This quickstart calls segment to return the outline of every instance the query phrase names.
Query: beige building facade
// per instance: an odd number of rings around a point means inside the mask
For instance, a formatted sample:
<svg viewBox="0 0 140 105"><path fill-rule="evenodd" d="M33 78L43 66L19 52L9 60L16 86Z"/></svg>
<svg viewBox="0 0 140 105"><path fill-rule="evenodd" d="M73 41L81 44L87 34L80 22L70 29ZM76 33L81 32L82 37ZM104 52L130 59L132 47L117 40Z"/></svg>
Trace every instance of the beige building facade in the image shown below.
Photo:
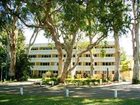
<svg viewBox="0 0 140 105"><path fill-rule="evenodd" d="M88 74L91 72L91 63L93 63L94 67L93 68L93 75L100 74L104 74L108 73L110 74L114 74L115 60L115 47L113 42L107 42L107 45L100 44L94 48L92 49L94 61L95 62L91 62L91 60L90 53L88 52L82 55L80 58L79 64L76 67L71 73L72 77L73 76L78 72L84 72ZM34 44L32 47L30 52L29 53L30 61L33 65L31 69L33 78L34 77L42 77L42 74L48 71L50 71L54 73L58 73L58 53L56 49L56 48L53 47L53 48L48 45L50 44L45 44L45 43L43 44ZM73 57L71 62L71 66L73 66L76 61L76 57L78 53L82 49L73 49ZM64 50L63 51L64 55L63 56L65 61L66 56L67 56Z"/></svg>

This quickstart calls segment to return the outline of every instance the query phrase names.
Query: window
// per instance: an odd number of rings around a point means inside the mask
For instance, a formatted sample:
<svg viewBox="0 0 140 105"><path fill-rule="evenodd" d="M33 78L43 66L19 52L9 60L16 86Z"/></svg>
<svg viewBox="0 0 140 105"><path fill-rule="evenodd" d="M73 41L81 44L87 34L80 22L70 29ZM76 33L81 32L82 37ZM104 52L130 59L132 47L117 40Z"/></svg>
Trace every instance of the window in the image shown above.
<svg viewBox="0 0 140 105"><path fill-rule="evenodd" d="M56 64L54 62L50 62L51 67L52 66Z"/></svg>
<svg viewBox="0 0 140 105"><path fill-rule="evenodd" d="M95 65L97 65L97 62L95 62Z"/></svg>
<svg viewBox="0 0 140 105"><path fill-rule="evenodd" d="M112 74L115 74L114 70L113 72L112 70Z"/></svg>
<svg viewBox="0 0 140 105"><path fill-rule="evenodd" d="M75 62L73 62L73 65L75 65Z"/></svg>
<svg viewBox="0 0 140 105"><path fill-rule="evenodd" d="M97 57L97 54L94 54L94 57Z"/></svg>
<svg viewBox="0 0 140 105"><path fill-rule="evenodd" d="M57 54L53 54L52 57L58 57L58 55Z"/></svg>
<svg viewBox="0 0 140 105"><path fill-rule="evenodd" d="M90 54L86 54L86 57L90 57Z"/></svg>
<svg viewBox="0 0 140 105"><path fill-rule="evenodd" d="M35 62L31 62L31 65L35 65Z"/></svg>
<svg viewBox="0 0 140 105"><path fill-rule="evenodd" d="M109 65L112 65L111 61L110 63L109 61Z"/></svg>
<svg viewBox="0 0 140 105"><path fill-rule="evenodd" d="M36 55L29 55L29 58L36 58Z"/></svg>
<svg viewBox="0 0 140 105"><path fill-rule="evenodd" d="M106 57L113 57L113 54L106 54Z"/></svg>
<svg viewBox="0 0 140 105"><path fill-rule="evenodd" d="M47 50L47 48L45 47L40 47L40 50Z"/></svg>
<svg viewBox="0 0 140 105"><path fill-rule="evenodd" d="M53 73L57 73L58 75L58 71L53 71Z"/></svg>
<svg viewBox="0 0 140 105"><path fill-rule="evenodd" d="M97 71L94 71L94 74L97 74Z"/></svg>
<svg viewBox="0 0 140 105"><path fill-rule="evenodd" d="M99 54L94 54L93 56L95 57L99 57Z"/></svg>
<svg viewBox="0 0 140 105"><path fill-rule="evenodd" d="M81 65L81 62L79 62L78 65Z"/></svg>
<svg viewBox="0 0 140 105"><path fill-rule="evenodd" d="M72 56L75 57L75 54Z"/></svg>
<svg viewBox="0 0 140 105"><path fill-rule="evenodd" d="M102 65L105 66L109 66L114 65L114 62L102 62Z"/></svg>
<svg viewBox="0 0 140 105"><path fill-rule="evenodd" d="M51 50L53 48L51 47L40 47L40 50Z"/></svg>
<svg viewBox="0 0 140 105"><path fill-rule="evenodd" d="M42 55L42 58L50 58L52 56L50 55Z"/></svg>
<svg viewBox="0 0 140 105"><path fill-rule="evenodd" d="M51 64L48 62L41 62L40 65L45 66L49 66Z"/></svg>
<svg viewBox="0 0 140 105"><path fill-rule="evenodd" d="M32 50L38 50L38 48L36 47L32 48L30 49Z"/></svg>
<svg viewBox="0 0 140 105"><path fill-rule="evenodd" d="M86 62L86 66L90 66L92 64L90 62Z"/></svg>

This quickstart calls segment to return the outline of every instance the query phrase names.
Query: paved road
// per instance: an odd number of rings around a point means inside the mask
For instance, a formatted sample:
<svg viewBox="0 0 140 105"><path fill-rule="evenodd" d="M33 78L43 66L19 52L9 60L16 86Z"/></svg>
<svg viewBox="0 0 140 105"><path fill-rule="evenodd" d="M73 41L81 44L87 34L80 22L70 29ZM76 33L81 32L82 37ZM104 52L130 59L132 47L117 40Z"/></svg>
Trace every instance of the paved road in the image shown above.
<svg viewBox="0 0 140 105"><path fill-rule="evenodd" d="M102 98L114 98L114 90L117 90L119 99L120 98L140 98L140 85L133 85L130 83L115 83L117 84L113 84L102 86L90 86L92 87L86 86L82 86L78 87L70 85L66 88L69 89L71 98L72 97L85 97ZM65 87L61 85L50 87L52 86L45 86L33 85L33 83L29 82L26 82L22 83L16 83L0 84L0 95L1 93L8 94L20 94L19 89L20 91L20 87L23 87L24 91L24 94L31 95L37 95L54 96L64 96L65 94Z"/></svg>

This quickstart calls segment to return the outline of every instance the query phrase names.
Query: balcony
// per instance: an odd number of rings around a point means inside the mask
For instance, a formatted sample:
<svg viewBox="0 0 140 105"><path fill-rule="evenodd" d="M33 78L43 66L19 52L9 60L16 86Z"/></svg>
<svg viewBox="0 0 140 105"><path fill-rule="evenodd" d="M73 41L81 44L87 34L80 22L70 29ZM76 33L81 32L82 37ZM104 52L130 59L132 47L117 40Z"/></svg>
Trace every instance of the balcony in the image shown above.
<svg viewBox="0 0 140 105"><path fill-rule="evenodd" d="M113 71L111 70L115 70L115 66L114 65L112 66L94 66L94 70L99 71L97 70L102 71L106 71L107 69Z"/></svg>
<svg viewBox="0 0 140 105"><path fill-rule="evenodd" d="M34 53L34 55L41 54L58 54L57 50L31 50L29 54L29 55L33 55Z"/></svg>
<svg viewBox="0 0 140 105"><path fill-rule="evenodd" d="M115 57L94 57L94 62L115 62Z"/></svg>
<svg viewBox="0 0 140 105"><path fill-rule="evenodd" d="M30 62L58 62L58 58L31 58Z"/></svg>
<svg viewBox="0 0 140 105"><path fill-rule="evenodd" d="M77 66L76 69L76 71L82 71L80 70L86 71L90 71L91 67L90 69L90 66Z"/></svg>
<svg viewBox="0 0 140 105"><path fill-rule="evenodd" d="M53 70L51 71L55 70L58 70L58 67L56 66L34 66L30 69L33 70L41 70L39 71L44 70Z"/></svg>
<svg viewBox="0 0 140 105"><path fill-rule="evenodd" d="M115 48L107 48L109 49L105 49L105 53L115 53ZM97 54L101 53L101 49L98 49L94 50L94 53Z"/></svg>

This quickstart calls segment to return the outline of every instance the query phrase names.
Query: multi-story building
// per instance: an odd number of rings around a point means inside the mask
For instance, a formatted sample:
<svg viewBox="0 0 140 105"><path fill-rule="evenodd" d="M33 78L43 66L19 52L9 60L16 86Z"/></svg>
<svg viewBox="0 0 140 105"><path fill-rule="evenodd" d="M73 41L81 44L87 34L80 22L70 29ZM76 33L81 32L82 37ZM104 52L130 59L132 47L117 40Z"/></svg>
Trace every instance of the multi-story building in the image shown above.
<svg viewBox="0 0 140 105"><path fill-rule="evenodd" d="M114 43L112 42L108 42L107 45L103 45L99 44L99 45L92 49L94 60L94 62L91 62L91 56L89 52L86 53L81 56L80 59L79 63L75 69L70 73L73 75L75 75L78 71L87 72L85 73L90 73L91 69L91 63L93 63L94 67L93 74L97 74L102 73L106 74L108 72L112 74L114 74L115 60L115 52ZM29 52L29 56L31 59L30 61L33 65L32 69L31 67L32 72L32 76L39 77L41 77L43 73L44 73L47 71L51 71L54 73L58 73L58 53L55 47L51 47L47 44L34 44L31 49L30 54ZM73 49L73 56L71 64L72 67L76 61L76 57L78 53L79 51L80 53L80 48L79 50L75 49ZM64 50L64 62L67 55L66 54Z"/></svg>

